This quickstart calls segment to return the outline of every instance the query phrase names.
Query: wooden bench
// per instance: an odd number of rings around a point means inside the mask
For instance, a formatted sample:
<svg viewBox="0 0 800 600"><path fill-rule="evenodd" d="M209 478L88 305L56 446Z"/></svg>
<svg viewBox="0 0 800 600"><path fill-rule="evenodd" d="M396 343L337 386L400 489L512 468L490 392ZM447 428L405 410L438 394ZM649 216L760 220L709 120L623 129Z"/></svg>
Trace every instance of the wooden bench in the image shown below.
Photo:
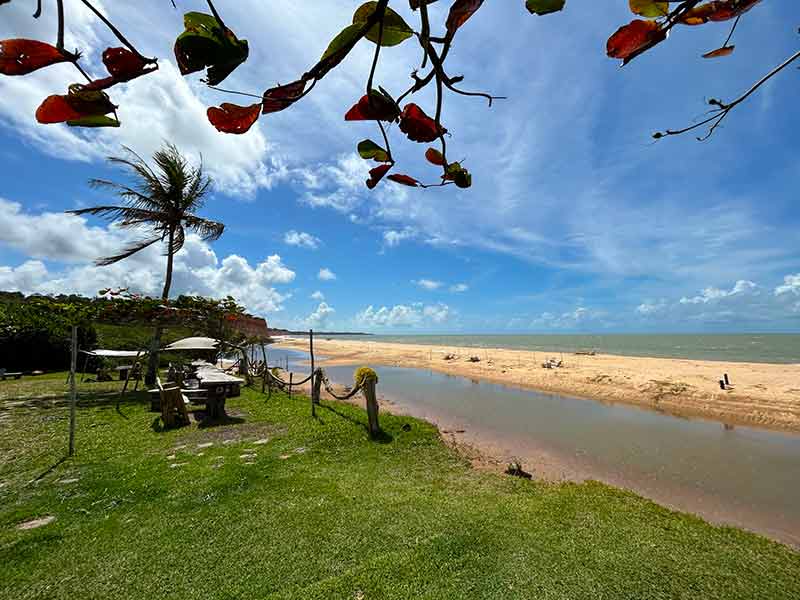
<svg viewBox="0 0 800 600"><path fill-rule="evenodd" d="M190 422L187 409L188 399L182 393L180 387L174 385L162 386L160 379L156 378L160 393L160 404L162 420L166 428L173 427L176 425L188 425Z"/></svg>
<svg viewBox="0 0 800 600"><path fill-rule="evenodd" d="M18 381L22 377L23 373L19 372L7 372L4 370L0 370L0 380L4 381L8 378L12 378Z"/></svg>

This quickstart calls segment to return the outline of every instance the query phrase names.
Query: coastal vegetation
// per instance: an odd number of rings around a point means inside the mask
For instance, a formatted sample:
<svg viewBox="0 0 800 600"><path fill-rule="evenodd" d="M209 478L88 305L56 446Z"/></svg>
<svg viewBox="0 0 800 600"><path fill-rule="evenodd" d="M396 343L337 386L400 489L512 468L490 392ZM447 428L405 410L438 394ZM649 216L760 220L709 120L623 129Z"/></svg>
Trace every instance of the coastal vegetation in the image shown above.
<svg viewBox="0 0 800 600"><path fill-rule="evenodd" d="M695 517L670 511L638 496L594 482L552 484L473 469L467 457L444 444L433 426L413 418L382 414L381 425L387 435L378 442L369 441L364 409L326 400L311 419L308 398L275 392L269 400L251 388L227 402L231 420L214 427L189 427L162 432L144 394L127 396L117 413L113 407L119 382L102 383L80 399L78 454L65 462L66 411L64 373L0 384L0 428L15 435L0 435L0 597L11 599L36 597L215 598L560 598L798 598L800 555L784 546L734 528L714 527Z"/></svg>

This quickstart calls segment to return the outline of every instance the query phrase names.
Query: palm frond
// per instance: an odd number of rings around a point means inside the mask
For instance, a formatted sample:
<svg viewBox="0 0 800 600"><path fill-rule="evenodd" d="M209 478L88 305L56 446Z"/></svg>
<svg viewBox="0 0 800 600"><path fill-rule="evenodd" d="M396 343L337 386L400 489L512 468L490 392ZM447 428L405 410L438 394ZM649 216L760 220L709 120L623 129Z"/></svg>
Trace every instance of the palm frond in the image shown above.
<svg viewBox="0 0 800 600"><path fill-rule="evenodd" d="M183 247L185 243L185 231L183 227L178 227L175 231L172 243L167 249L167 254L171 254L173 255L180 251Z"/></svg>
<svg viewBox="0 0 800 600"><path fill-rule="evenodd" d="M128 206L100 206L88 208L66 211L68 214L81 215L89 214L103 218L116 223L120 226L126 228L136 227L146 225L153 227L158 228L158 224L169 217L165 213L146 210Z"/></svg>
<svg viewBox="0 0 800 600"><path fill-rule="evenodd" d="M203 170L202 155L201 161L198 167L193 170L189 186L184 195L185 200L184 205L184 210L189 210L196 211L202 208L205 203L204 199L212 183L212 179L204 174Z"/></svg>
<svg viewBox="0 0 800 600"><path fill-rule="evenodd" d="M108 257L100 258L95 261L95 266L108 266L128 258L133 255L162 240L161 236L147 240L139 241L128 246L119 254Z"/></svg>
<svg viewBox="0 0 800 600"><path fill-rule="evenodd" d="M126 200L132 206L136 208L160 211L164 210L163 203L156 198L146 195L147 190L136 190L129 186L104 179L90 179L89 184L92 188L99 189L108 189Z"/></svg>
<svg viewBox="0 0 800 600"><path fill-rule="evenodd" d="M184 197L184 191L188 184L193 171L187 161L174 144L168 143L165 147L154 153L153 159L159 170L159 180L164 188L169 192L173 203L178 202L174 206L175 209L183 209L182 201Z"/></svg>
<svg viewBox="0 0 800 600"><path fill-rule="evenodd" d="M196 233L205 241L214 241L220 238L224 232L225 224L192 215L186 215L183 220L184 226Z"/></svg>
<svg viewBox="0 0 800 600"><path fill-rule="evenodd" d="M123 150L130 156L126 157L108 157L109 162L128 168L138 178L139 188L143 195L148 195L157 200L162 201L167 201L169 197L168 190L164 187L160 178L140 155L127 146L123 146Z"/></svg>
<svg viewBox="0 0 800 600"><path fill-rule="evenodd" d="M117 223L124 228L149 228L153 237L135 243L127 247L119 254L96 260L97 266L105 266L121 261L158 242L167 242L172 231L172 240L166 249L167 254L175 254L185 245L186 230L198 233L204 241L213 241L220 238L224 230L224 224L199 217L192 213L200 208L212 182L203 172L202 158L198 167L193 167L174 145L168 143L153 155L153 168L138 154L124 145L125 156L108 158L111 163L126 168L132 176L132 181L124 184L104 179L91 179L90 186L111 191L124 201L122 205L107 205L68 211L72 214L97 216Z"/></svg>

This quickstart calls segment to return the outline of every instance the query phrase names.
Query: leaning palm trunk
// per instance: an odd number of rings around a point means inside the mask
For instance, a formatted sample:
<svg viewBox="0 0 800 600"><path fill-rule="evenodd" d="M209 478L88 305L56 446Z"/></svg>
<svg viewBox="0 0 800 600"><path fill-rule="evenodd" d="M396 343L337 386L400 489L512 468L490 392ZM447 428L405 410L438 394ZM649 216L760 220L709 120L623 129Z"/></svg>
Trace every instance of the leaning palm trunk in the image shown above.
<svg viewBox="0 0 800 600"><path fill-rule="evenodd" d="M159 352L161 345L161 340L163 329L161 326L155 326L154 333L151 343L148 364L148 370L145 379L146 385L153 386L156 382L159 364ZM172 279L174 255L171 250L174 244L174 231L170 228L167 261L167 268L164 288L162 294L162 301L168 302Z"/></svg>

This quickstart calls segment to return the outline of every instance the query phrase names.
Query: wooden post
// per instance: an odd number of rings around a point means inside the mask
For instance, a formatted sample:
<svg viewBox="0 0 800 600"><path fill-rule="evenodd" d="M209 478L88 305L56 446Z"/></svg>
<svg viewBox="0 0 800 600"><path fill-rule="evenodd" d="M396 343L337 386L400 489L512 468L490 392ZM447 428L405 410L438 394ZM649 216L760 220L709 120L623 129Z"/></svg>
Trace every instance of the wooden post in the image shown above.
<svg viewBox="0 0 800 600"><path fill-rule="evenodd" d="M362 385L362 389L366 400L367 410L369 425L369 431L370 437L374 438L378 436L381 430L380 429L378 415L378 406L376 396L376 384L375 380L370 378L365 380Z"/></svg>
<svg viewBox="0 0 800 600"><path fill-rule="evenodd" d="M260 343L262 354L263 365L262 380L262 395L265 391L265 386L266 388L268 374L267 373L267 357L265 347L263 342Z"/></svg>
<svg viewBox="0 0 800 600"><path fill-rule="evenodd" d="M317 382L317 376L315 366L315 362L313 340L313 329L309 329L309 349L311 364L311 371L312 375L311 382L311 388L312 392L311 397L311 406L312 416L316 416L316 405L319 404L320 382Z"/></svg>
<svg viewBox="0 0 800 600"><path fill-rule="evenodd" d="M78 350L77 343L77 326L73 325L71 339L71 352L70 387L70 415L69 438L69 447L68 452L69 456L74 455L75 421L76 419L76 377L77 355Z"/></svg>
<svg viewBox="0 0 800 600"><path fill-rule="evenodd" d="M322 380L322 369L318 369L313 371L312 382L312 416L315 416L315 406L320 404L320 400Z"/></svg>
<svg viewBox="0 0 800 600"><path fill-rule="evenodd" d="M90 354L86 353L83 365L81 380L81 383L83 383L87 366L89 355Z"/></svg>
<svg viewBox="0 0 800 600"><path fill-rule="evenodd" d="M293 378L293 373L289 372L289 377L288 394L291 398L292 392L292 388L293 382L292 384Z"/></svg>
<svg viewBox="0 0 800 600"><path fill-rule="evenodd" d="M124 385L120 395L121 397L125 393L129 384L130 377L135 368L138 363L141 351L137 351L137 355L131 368L127 371ZM117 408L119 408L119 402L117 402Z"/></svg>

